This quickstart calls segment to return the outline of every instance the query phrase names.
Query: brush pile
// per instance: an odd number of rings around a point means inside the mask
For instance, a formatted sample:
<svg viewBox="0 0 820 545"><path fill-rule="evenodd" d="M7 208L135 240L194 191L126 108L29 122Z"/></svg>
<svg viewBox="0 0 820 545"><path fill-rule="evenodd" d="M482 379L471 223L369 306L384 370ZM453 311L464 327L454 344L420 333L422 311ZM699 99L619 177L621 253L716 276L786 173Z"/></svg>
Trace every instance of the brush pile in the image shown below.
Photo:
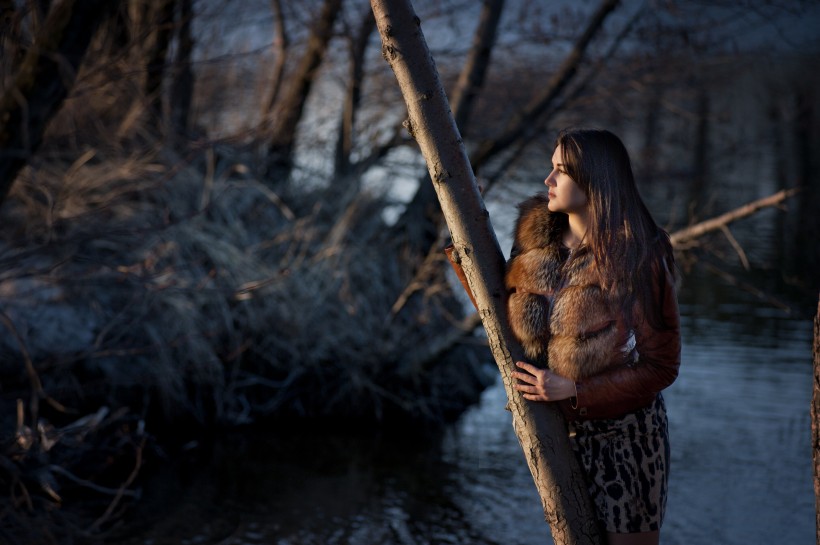
<svg viewBox="0 0 820 545"><path fill-rule="evenodd" d="M106 496L111 509L100 510L85 533L99 531L128 494L148 436L189 440L219 427L310 419L389 425L399 421L425 425L448 421L475 401L494 373L486 346L470 334L476 323L463 324L464 305L451 292L442 257L425 264L413 279L401 265L400 242L386 239L382 198L333 185L309 189L283 186L278 190L258 180L236 150L213 143L180 156L165 145L137 153L88 148L66 160L53 151L41 154L37 164L22 172L3 208L3 229L0 235L0 415L6 448L0 453L0 482L11 494L5 520L22 507L36 510L36 502L59 502L78 491ZM412 282L424 288L405 289Z"/></svg>

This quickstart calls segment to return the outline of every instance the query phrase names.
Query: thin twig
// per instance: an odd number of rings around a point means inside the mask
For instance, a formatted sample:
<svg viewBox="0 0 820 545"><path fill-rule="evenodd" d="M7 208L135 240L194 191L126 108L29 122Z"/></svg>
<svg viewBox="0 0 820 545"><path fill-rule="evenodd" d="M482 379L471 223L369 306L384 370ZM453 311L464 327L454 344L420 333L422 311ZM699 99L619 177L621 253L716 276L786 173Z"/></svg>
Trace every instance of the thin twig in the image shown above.
<svg viewBox="0 0 820 545"><path fill-rule="evenodd" d="M142 455L146 440L144 436L137 450L135 464L134 468L129 476L119 489L115 497L102 516L95 521L88 529L89 532L96 532L108 520L122 498L127 494L129 495L134 492L127 489L136 478L142 465Z"/></svg>
<svg viewBox="0 0 820 545"><path fill-rule="evenodd" d="M57 465L52 464L47 467L50 471L61 474L77 484L84 487L104 494L116 496L120 495L137 498L141 495L138 491L130 490L117 489L101 486L91 481L84 479Z"/></svg>
<svg viewBox="0 0 820 545"><path fill-rule="evenodd" d="M747 271L750 270L750 264L748 259L743 249L739 243L733 235L727 225L722 225L720 228L732 246L735 250L739 257L743 266Z"/></svg>

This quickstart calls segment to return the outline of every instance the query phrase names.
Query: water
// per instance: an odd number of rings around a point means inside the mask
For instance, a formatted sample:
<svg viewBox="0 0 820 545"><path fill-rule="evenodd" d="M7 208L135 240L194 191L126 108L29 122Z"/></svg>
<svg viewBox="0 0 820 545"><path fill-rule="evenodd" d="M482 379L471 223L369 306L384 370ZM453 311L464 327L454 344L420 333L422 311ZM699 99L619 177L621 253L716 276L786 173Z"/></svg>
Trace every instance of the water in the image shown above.
<svg viewBox="0 0 820 545"><path fill-rule="evenodd" d="M512 427L510 414L504 410L505 396L500 381L484 392L481 402L443 432L424 437L324 432L279 433L257 438L241 437L220 446L209 462L148 486L145 500L161 513L140 512L149 531L129 541L146 545L212 543L224 545L289 544L472 544L541 545L551 542L538 497ZM662 534L663 545L696 544L814 543L814 514L809 415L812 381L811 350L812 325L810 311L799 317L763 307L751 296L736 290L722 289L717 311L708 314L684 287L681 298L684 348L680 377L666 392L673 452L667 515Z"/></svg>

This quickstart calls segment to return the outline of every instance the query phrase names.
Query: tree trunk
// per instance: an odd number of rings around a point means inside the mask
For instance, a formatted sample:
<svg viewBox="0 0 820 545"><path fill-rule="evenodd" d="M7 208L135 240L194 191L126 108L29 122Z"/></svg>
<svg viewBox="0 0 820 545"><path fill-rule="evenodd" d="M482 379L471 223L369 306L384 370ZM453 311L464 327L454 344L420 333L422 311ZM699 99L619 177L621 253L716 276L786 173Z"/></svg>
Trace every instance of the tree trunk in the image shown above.
<svg viewBox="0 0 820 545"><path fill-rule="evenodd" d="M21 42L20 21L21 15L18 11L16 6L14 0L0 0L0 69L3 69L0 73L0 85L4 86L6 75L16 70L17 64L22 57L23 48Z"/></svg>
<svg viewBox="0 0 820 545"><path fill-rule="evenodd" d="M583 476L572 453L563 416L553 404L526 401L513 387L514 362L523 357L522 349L513 339L505 318L504 259L476 184L464 146L453 118L420 27L420 22L408 0L370 0L382 39L382 49L396 76L409 113L409 128L421 148L457 252L477 302L492 352L503 378L515 429L541 498L545 515L556 545L600 543L601 538Z"/></svg>
<svg viewBox="0 0 820 545"><path fill-rule="evenodd" d="M814 380L812 405L811 409L812 435L812 446L814 470L814 486L816 502L816 542L820 545L820 301L818 301L818 307L814 322L813 362Z"/></svg>
<svg viewBox="0 0 820 545"><path fill-rule="evenodd" d="M190 109L194 88L194 78L191 66L194 43L191 32L191 25L193 17L192 0L178 0L178 9L177 30L178 44L174 64L173 76L170 98L170 112L172 129L178 134L185 135L189 133L190 117Z"/></svg>
<svg viewBox="0 0 820 545"><path fill-rule="evenodd" d="M152 121L161 131L164 126L164 114L162 102L162 84L164 80L167 54L172 34L174 7L174 0L154 0L150 9L150 15L151 35L149 39L149 46L146 52L146 78L144 90L149 112L153 118Z"/></svg>
<svg viewBox="0 0 820 545"><path fill-rule="evenodd" d="M274 108L272 132L269 140L268 177L275 182L281 181L288 176L292 167L292 156L297 134L297 126L300 120L311 88L316 78L317 70L325 54L332 35L334 23L341 6L341 0L325 0L323 8L307 42L307 47L296 71L290 79L290 83L281 101Z"/></svg>
<svg viewBox="0 0 820 545"><path fill-rule="evenodd" d="M282 8L281 4L281 0L272 0L272 7L274 22L274 38L273 45L274 63L272 73L271 88L262 112L263 126L265 131L269 131L272 120L273 111L281 89L289 42Z"/></svg>
<svg viewBox="0 0 820 545"><path fill-rule="evenodd" d="M479 22L468 58L461 72L455 88L451 102L452 109L456 124L462 134L466 134L475 99L484 85L485 77L490 64L491 54L495 44L499 25L504 4L504 0L484 0Z"/></svg>
<svg viewBox="0 0 820 545"><path fill-rule="evenodd" d="M59 109L75 80L78 68L85 54L93 34L113 3L103 0L64 0L56 5L50 12L33 46L27 53L11 86L0 98L0 181L0 204L4 200L19 171L39 147L48 122Z"/></svg>
<svg viewBox="0 0 820 545"><path fill-rule="evenodd" d="M351 154L353 149L354 129L356 114L360 105L362 80L364 76L364 64L367 44L375 26L372 10L368 10L363 20L358 33L351 45L350 64L347 87L335 153L335 172L338 177L344 177L351 173Z"/></svg>
<svg viewBox="0 0 820 545"><path fill-rule="evenodd" d="M818 145L814 120L816 116L815 110L817 102L815 91L810 88L796 92L795 100L796 104L794 134L795 149L794 162L796 166L798 184L804 189L797 210L797 229L795 239L796 247L802 249L792 256L793 265L788 268L794 270L817 271L820 267L820 252L816 239L817 234L820 229L820 216L817 212L817 204L820 200L820 186L817 182L818 178L817 154Z"/></svg>

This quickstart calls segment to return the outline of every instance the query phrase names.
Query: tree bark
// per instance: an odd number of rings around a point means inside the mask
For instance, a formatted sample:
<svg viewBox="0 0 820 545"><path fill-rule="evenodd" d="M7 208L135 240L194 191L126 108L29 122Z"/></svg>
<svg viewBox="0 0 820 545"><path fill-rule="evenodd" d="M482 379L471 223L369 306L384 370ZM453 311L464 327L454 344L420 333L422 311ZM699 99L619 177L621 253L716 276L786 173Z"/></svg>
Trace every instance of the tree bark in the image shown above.
<svg viewBox="0 0 820 545"><path fill-rule="evenodd" d="M553 404L526 401L513 387L514 362L523 357L522 349L513 339L505 318L505 291L503 286L504 260L481 197L461 138L451 113L417 17L409 0L370 0L382 41L382 49L396 76L409 113L409 129L421 148L457 252L471 288L476 298L491 350L501 372L513 419L513 424L533 476L556 545L601 543L601 535L594 517L584 478L571 451L564 418Z"/></svg>
<svg viewBox="0 0 820 545"><path fill-rule="evenodd" d="M814 487L816 503L816 542L820 545L820 301L819 299L817 313L814 320L813 363L813 374L814 378L812 406L811 409L812 445L814 472Z"/></svg>
<svg viewBox="0 0 820 545"><path fill-rule="evenodd" d="M85 54L93 34L114 3L103 0L64 0L51 9L34 45L29 49L11 86L0 98L0 205L5 198L19 171L41 144L44 132L49 121L59 109L75 80L78 68Z"/></svg>
<svg viewBox="0 0 820 545"><path fill-rule="evenodd" d="M297 126L300 120L311 88L316 78L317 69L325 54L332 35L334 23L341 6L341 0L325 0L322 10L308 40L307 47L293 76L289 78L290 86L286 89L281 101L275 107L273 115L273 123L268 152L268 177L277 182L288 176L292 167L292 157L297 134Z"/></svg>

